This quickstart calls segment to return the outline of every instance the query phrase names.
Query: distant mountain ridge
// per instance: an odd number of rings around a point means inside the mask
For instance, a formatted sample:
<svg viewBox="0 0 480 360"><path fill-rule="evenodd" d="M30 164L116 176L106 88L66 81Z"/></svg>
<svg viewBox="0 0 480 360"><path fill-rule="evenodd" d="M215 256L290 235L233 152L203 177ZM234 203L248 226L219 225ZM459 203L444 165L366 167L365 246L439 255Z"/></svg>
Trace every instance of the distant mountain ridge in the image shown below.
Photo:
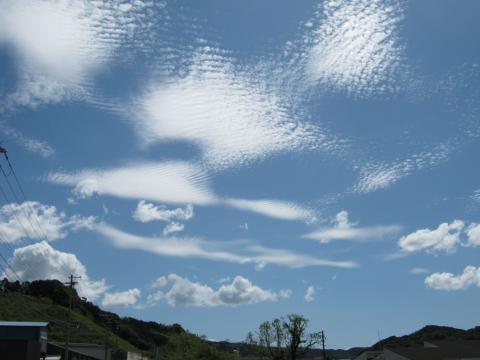
<svg viewBox="0 0 480 360"><path fill-rule="evenodd" d="M398 337L394 336L389 337L382 340L369 347L353 347L349 349L326 349L327 356L332 359L353 359L362 352L368 350L380 350L386 347L413 346L422 345L424 341L443 340L480 340L480 326L475 327L467 330L444 326L428 325L421 329L410 334ZM226 350L240 349L241 353L248 353L248 346L241 342L234 343L226 341L217 342L219 348ZM307 357L322 357L322 349L314 349L307 354Z"/></svg>
<svg viewBox="0 0 480 360"><path fill-rule="evenodd" d="M372 346L371 349L376 350L382 349L384 347L413 346L418 345L422 345L424 341L441 340L480 340L480 325L467 330L444 326L428 325L421 329L410 334L399 337L393 336L383 339Z"/></svg>

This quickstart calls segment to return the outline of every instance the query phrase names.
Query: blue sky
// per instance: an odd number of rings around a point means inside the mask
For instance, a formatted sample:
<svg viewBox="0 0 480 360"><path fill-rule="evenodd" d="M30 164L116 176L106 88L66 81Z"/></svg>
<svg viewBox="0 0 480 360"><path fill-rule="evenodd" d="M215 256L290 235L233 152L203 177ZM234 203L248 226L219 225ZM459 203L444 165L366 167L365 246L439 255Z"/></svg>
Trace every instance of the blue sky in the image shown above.
<svg viewBox="0 0 480 360"><path fill-rule="evenodd" d="M10 279L66 278L71 273L83 276L77 287L81 295L118 314L180 325L213 339L241 340L261 322L296 311L310 319L312 329L325 329L328 348L368 345L383 337L408 333L430 323L467 328L479 325L476 316L480 287L479 247L480 175L478 168L480 87L478 1L388 1L342 0L296 2L276 0L226 2L218 0L188 1L5 1L0 1L1 136L27 197L8 193L13 174L0 180L6 195L0 209L0 249L10 264L0 263Z"/></svg>

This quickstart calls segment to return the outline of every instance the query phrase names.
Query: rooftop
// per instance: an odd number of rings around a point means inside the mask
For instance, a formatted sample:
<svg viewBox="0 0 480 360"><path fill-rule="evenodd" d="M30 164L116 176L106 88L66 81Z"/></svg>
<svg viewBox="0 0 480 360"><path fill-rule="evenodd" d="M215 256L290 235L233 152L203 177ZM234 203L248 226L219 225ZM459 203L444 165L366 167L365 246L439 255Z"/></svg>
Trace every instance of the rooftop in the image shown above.
<svg viewBox="0 0 480 360"><path fill-rule="evenodd" d="M0 321L0 327L46 327L48 326L48 322L31 322L13 321Z"/></svg>

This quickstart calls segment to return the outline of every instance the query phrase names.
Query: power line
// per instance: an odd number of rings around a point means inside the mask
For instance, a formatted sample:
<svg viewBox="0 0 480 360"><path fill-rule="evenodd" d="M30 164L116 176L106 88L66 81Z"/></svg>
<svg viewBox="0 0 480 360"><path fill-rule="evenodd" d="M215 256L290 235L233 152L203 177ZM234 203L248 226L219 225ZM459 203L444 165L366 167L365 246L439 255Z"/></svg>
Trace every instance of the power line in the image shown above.
<svg viewBox="0 0 480 360"><path fill-rule="evenodd" d="M0 164L0 169L10 190L18 205L20 210L31 227L33 236L49 242L48 237L41 226L40 221L35 210L27 198L24 190L8 157L6 149L0 146L0 153L3 153L10 169L10 173L8 176L2 166ZM14 177L15 181L20 192L23 197L23 202L29 209L31 217L27 213L21 203L19 198L8 178L11 173ZM13 216L22 228L27 238L30 238L29 233L15 212L13 212ZM71 271L62 264L60 264L61 269L64 273L66 277ZM8 204L10 202L4 190L0 186L0 191ZM32 224L31 218L32 218L36 221L37 228ZM36 244L32 240L31 244Z"/></svg>

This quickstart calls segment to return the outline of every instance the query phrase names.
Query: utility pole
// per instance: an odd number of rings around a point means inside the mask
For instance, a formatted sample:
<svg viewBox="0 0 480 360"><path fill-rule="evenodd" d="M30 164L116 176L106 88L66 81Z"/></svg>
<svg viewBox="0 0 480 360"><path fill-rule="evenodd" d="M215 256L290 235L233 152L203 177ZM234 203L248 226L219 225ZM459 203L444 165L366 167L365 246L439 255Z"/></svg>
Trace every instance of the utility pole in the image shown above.
<svg viewBox="0 0 480 360"><path fill-rule="evenodd" d="M74 280L82 278L79 276L70 275L70 281L64 284L69 286L69 306L68 311L67 330L67 334L65 348L65 360L69 360L69 345L70 341L71 323L70 325L71 317L72 304L73 286L78 283Z"/></svg>
<svg viewBox="0 0 480 360"><path fill-rule="evenodd" d="M108 334L106 331L105 336L104 353L104 360L108 360Z"/></svg>
<svg viewBox="0 0 480 360"><path fill-rule="evenodd" d="M324 360L328 359L326 358L325 343L325 335L323 329L321 332L321 338L323 353L323 360Z"/></svg>

